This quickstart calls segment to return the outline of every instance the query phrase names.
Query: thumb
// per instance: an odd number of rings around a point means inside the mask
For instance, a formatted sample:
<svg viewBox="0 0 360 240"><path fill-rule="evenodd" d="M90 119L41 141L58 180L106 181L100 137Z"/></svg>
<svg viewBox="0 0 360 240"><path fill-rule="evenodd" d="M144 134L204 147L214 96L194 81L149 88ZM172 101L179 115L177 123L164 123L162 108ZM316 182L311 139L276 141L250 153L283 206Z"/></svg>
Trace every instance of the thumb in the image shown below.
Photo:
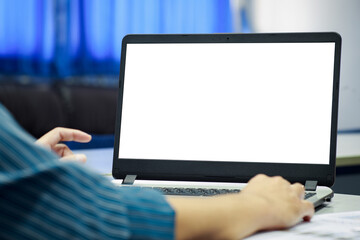
<svg viewBox="0 0 360 240"><path fill-rule="evenodd" d="M60 161L67 162L76 162L85 163L87 159L86 155L84 154L71 154L73 155L68 155L61 158L60 157Z"/></svg>

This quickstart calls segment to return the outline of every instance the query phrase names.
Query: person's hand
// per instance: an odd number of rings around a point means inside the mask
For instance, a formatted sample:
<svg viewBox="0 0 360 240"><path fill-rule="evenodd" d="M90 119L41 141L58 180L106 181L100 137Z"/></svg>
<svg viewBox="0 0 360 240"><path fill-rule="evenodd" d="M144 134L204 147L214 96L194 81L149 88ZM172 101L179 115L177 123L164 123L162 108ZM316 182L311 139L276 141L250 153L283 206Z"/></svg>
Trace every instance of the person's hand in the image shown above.
<svg viewBox="0 0 360 240"><path fill-rule="evenodd" d="M264 230L281 229L287 228L294 225L303 220L310 221L310 220L314 213L314 205L308 201L304 200L304 186L298 183L291 184L281 177L270 177L260 174L251 179L246 187L242 190L241 194L249 200L254 202L261 211L262 218L260 229Z"/></svg>
<svg viewBox="0 0 360 240"><path fill-rule="evenodd" d="M88 134L79 130L59 127L57 127L47 133L36 141L36 143L45 147L49 148L60 156L61 160L65 161L70 160L68 161L73 161L86 162L86 156L83 154L75 154L64 144L60 142L65 141L74 141L84 143L91 141L91 135Z"/></svg>
<svg viewBox="0 0 360 240"><path fill-rule="evenodd" d="M280 177L270 177L260 174L251 179L248 184L240 193L220 195L208 198L192 198L168 197L167 199L176 212L176 239L241 239L262 230L284 229L292 226L304 219L309 221L314 213L313 203L303 200L304 194L304 187L300 184L292 184Z"/></svg>

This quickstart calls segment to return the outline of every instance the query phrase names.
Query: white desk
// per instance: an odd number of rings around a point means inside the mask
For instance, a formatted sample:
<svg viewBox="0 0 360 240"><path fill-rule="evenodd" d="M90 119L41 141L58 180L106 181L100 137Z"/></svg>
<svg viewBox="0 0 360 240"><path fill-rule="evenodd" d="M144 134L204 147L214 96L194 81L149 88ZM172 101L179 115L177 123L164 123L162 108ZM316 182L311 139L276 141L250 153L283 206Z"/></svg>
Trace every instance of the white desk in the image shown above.
<svg viewBox="0 0 360 240"><path fill-rule="evenodd" d="M339 194L335 194L331 202L327 202L322 206L317 209L316 214L335 213L339 212L360 211L360 196L356 195Z"/></svg>
<svg viewBox="0 0 360 240"><path fill-rule="evenodd" d="M91 169L101 174L111 175L112 170L113 148L106 148L104 149L95 149L79 150L75 152L80 152L86 154L88 158L86 165ZM331 202L325 204L322 208L317 211L317 214L330 213L351 211L360 210L360 196L341 194L335 194L335 195ZM360 146L360 145L353 144L354 147ZM342 154L347 154L346 151L343 151ZM347 148L352 151L351 148ZM359 136L359 141L360 139L360 133Z"/></svg>
<svg viewBox="0 0 360 240"><path fill-rule="evenodd" d="M101 174L111 175L112 170L113 148L107 148L105 149L95 149L79 150L75 152L77 152L86 154L88 158L86 165L90 168ZM341 212L360 210L360 196L341 194L336 194L330 203L326 203L322 208L317 211L317 215L318 214ZM360 158L360 134L342 134L338 136L338 159L346 161L347 160Z"/></svg>
<svg viewBox="0 0 360 240"><path fill-rule="evenodd" d="M335 194L331 202L327 202L317 209L315 214L318 215L330 213L336 213L356 211L360 211L360 196L353 195L339 194ZM86 165L90 168L101 174L106 174L111 176L112 169L113 149L109 148L110 149L100 149L80 150L75 152L80 152L86 154L88 158ZM360 153L360 133L355 135L343 135L338 138L338 161L340 158L341 162L340 165L344 166L348 166L349 163L354 164L353 160L359 159ZM264 239L269 239L269 237L264 236L263 240Z"/></svg>
<svg viewBox="0 0 360 240"><path fill-rule="evenodd" d="M86 155L87 157L87 161L85 165L91 169L101 174L106 174L111 175L112 171L113 152L113 148L103 148L101 149L91 149L77 150L73 152L76 153L82 153Z"/></svg>

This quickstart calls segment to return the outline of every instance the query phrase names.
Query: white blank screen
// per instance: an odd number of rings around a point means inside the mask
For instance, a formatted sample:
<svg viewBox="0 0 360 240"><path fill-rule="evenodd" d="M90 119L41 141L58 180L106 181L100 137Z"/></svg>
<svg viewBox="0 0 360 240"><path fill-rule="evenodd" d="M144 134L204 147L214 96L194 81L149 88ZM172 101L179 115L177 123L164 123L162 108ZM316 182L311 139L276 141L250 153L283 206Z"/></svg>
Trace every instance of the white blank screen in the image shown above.
<svg viewBox="0 0 360 240"><path fill-rule="evenodd" d="M213 161L300 163L329 164L334 55L335 43L212 43L202 44L186 43L184 44L127 44L119 153L119 158Z"/></svg>

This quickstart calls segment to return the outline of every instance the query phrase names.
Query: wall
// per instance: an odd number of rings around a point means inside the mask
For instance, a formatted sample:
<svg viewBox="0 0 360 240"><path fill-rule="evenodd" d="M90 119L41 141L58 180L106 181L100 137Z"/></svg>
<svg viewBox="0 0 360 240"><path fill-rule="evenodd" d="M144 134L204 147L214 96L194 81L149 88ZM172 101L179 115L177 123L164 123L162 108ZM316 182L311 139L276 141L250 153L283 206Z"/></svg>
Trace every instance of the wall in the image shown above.
<svg viewBox="0 0 360 240"><path fill-rule="evenodd" d="M312 31L337 31L342 37L342 54L340 80L340 95L339 118L339 130L360 130L360 32L360 1L356 0L273 0L252 0L247 2L250 20L253 32L285 32L289 31L293 32Z"/></svg>

